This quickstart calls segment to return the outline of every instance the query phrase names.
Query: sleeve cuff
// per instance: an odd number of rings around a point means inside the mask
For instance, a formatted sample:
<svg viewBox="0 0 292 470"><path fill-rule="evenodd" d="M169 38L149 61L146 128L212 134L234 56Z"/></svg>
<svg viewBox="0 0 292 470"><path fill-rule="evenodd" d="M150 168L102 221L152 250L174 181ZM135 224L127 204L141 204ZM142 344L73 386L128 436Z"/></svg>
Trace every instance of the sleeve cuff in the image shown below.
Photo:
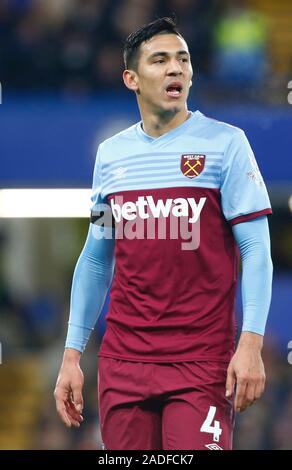
<svg viewBox="0 0 292 470"><path fill-rule="evenodd" d="M254 212L247 214L242 215L228 220L228 221L231 225L235 225L239 223L245 222L262 216L272 214L272 210L271 208L267 208L260 211Z"/></svg>

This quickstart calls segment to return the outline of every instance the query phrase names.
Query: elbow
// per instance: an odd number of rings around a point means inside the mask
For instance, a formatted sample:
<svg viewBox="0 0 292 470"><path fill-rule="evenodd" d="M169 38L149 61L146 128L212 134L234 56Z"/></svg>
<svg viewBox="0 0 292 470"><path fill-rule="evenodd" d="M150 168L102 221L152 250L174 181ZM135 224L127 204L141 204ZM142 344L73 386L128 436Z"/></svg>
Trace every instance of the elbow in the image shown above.
<svg viewBox="0 0 292 470"><path fill-rule="evenodd" d="M270 254L261 257L258 264L257 271L265 278L268 283L272 283L273 271L273 264L272 259Z"/></svg>

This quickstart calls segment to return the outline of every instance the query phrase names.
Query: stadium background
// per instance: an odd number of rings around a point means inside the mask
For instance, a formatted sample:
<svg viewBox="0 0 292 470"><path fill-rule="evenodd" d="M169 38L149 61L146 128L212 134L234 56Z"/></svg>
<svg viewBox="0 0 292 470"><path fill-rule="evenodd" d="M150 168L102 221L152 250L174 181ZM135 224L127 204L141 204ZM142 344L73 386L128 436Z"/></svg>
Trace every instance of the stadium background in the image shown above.
<svg viewBox="0 0 292 470"><path fill-rule="evenodd" d="M139 119L135 97L124 89L121 78L122 64L121 48L123 39L135 28L162 15L176 14L180 28L190 47L195 74L188 107L243 128L254 149L271 197L274 213L270 219L275 277L272 303L264 348L267 382L265 394L256 404L238 417L234 442L236 449L292 449L292 367L289 363L289 342L292 338L291 298L292 294L292 107L288 96L292 78L292 3L288 0L252 0L246 1L202 0L0 0L0 76L2 95L0 114L0 335L2 358L0 369L0 449L95 449L100 438L98 421L96 384L97 348L105 325L101 318L97 332L93 334L82 360L85 377L85 420L80 429L66 429L58 419L52 393L62 357L67 325L72 272L84 242L88 225L89 191L66 193L47 193L8 192L7 189L44 188L90 189L95 153L98 142ZM239 328L241 324L240 291L237 312ZM77 207L80 198L84 199L83 207Z"/></svg>

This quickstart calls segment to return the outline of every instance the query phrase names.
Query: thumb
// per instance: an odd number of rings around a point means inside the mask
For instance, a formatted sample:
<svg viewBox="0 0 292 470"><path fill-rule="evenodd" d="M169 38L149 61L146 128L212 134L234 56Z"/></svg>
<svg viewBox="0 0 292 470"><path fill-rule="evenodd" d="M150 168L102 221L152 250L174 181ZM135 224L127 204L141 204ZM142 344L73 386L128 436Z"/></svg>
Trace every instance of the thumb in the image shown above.
<svg viewBox="0 0 292 470"><path fill-rule="evenodd" d="M227 371L226 388L226 392L225 396L229 398L232 394L234 389L235 381L235 374L234 370L232 366L231 367L229 366Z"/></svg>
<svg viewBox="0 0 292 470"><path fill-rule="evenodd" d="M75 388L73 391L73 399L76 410L80 413L82 412L83 408L83 400L81 388Z"/></svg>

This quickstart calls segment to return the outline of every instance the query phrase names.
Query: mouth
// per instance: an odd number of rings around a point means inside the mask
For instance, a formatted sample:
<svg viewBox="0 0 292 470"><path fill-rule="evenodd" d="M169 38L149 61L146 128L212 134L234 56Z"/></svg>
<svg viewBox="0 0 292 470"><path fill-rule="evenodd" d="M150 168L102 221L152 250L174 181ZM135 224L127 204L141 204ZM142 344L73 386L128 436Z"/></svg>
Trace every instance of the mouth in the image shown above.
<svg viewBox="0 0 292 470"><path fill-rule="evenodd" d="M167 86L166 91L167 96L171 98L178 98L182 96L183 86L180 82L173 82Z"/></svg>

